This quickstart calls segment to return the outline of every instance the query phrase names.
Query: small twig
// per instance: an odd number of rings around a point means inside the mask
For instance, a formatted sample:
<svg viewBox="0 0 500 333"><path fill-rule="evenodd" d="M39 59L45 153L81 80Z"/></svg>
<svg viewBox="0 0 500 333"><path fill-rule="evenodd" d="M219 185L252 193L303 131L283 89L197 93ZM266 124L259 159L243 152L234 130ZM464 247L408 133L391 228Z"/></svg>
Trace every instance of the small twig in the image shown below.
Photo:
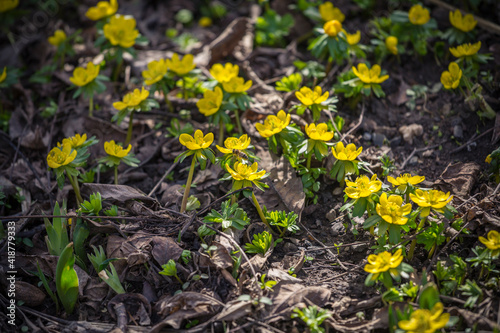
<svg viewBox="0 0 500 333"><path fill-rule="evenodd" d="M272 331L279 333L285 333L285 332L268 324L258 320L254 319L250 317L246 318L246 319L254 323L255 324L262 326Z"/></svg>
<svg viewBox="0 0 500 333"><path fill-rule="evenodd" d="M492 192L492 197L494 197L499 190L500 188L500 182L496 187L493 193Z"/></svg>
<svg viewBox="0 0 500 333"><path fill-rule="evenodd" d="M481 135L474 134L466 143L451 151L450 154L453 154L458 152L464 149L470 144L475 141L479 140L479 139L487 134L492 131L493 131L494 127L493 127L480 134Z"/></svg>
<svg viewBox="0 0 500 333"><path fill-rule="evenodd" d="M163 182L164 180L168 175L174 168L177 164L178 163L173 163L166 171L162 177L159 180L153 188L148 195L148 197L150 197L155 193L158 188Z"/></svg>
<svg viewBox="0 0 500 333"><path fill-rule="evenodd" d="M324 246L323 248L309 249L303 250L306 252L312 252L317 251L323 249L333 249L345 247L359 245L368 244L371 242L357 242L355 243L346 244L342 244L335 246Z"/></svg>
<svg viewBox="0 0 500 333"><path fill-rule="evenodd" d="M345 134L342 137L340 141L344 141L345 143L345 138L353 132L362 124L366 108L364 102L362 104L362 108L360 116L357 124L352 128Z"/></svg>
<svg viewBox="0 0 500 333"><path fill-rule="evenodd" d="M404 169L406 165L409 161L415 154L415 153L424 151L436 148L440 146L442 144L435 144L437 145L429 146L430 147L414 148L413 150L410 154L404 161L400 168L402 170Z"/></svg>

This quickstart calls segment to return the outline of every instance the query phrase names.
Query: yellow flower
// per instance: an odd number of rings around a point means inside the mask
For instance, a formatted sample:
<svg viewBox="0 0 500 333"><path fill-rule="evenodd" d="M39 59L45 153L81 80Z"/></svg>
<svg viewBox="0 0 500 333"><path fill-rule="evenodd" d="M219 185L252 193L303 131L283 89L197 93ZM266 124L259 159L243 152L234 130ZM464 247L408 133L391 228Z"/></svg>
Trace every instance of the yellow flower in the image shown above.
<svg viewBox="0 0 500 333"><path fill-rule="evenodd" d="M351 34L350 34L344 31L344 32L346 36L347 43L352 46L358 44L361 38L361 33L359 30L355 32L357 33Z"/></svg>
<svg viewBox="0 0 500 333"><path fill-rule="evenodd" d="M397 269L403 261L402 250L398 249L393 255L389 252L385 251L376 255L372 254L367 257L368 264L365 265L364 270L375 275L373 279L376 279L380 273L384 272L389 271L394 275L399 276Z"/></svg>
<svg viewBox="0 0 500 333"><path fill-rule="evenodd" d="M474 55L480 50L481 46L481 41L478 42L474 44L469 43L461 45L460 45L455 48L450 47L449 50L452 54L454 57L459 58L466 57Z"/></svg>
<svg viewBox="0 0 500 333"><path fill-rule="evenodd" d="M104 35L110 42L114 46L118 45L124 48L132 47L135 43L136 38L140 35L137 29L135 29L136 25L136 21L133 17L129 17L117 14L117 15L111 17L110 22L104 25L103 29Z"/></svg>
<svg viewBox="0 0 500 333"><path fill-rule="evenodd" d="M451 62L448 67L448 71L444 71L441 75L441 82L446 89L455 89L459 86L462 75L462 71L456 62Z"/></svg>
<svg viewBox="0 0 500 333"><path fill-rule="evenodd" d="M136 89L132 92L129 93L124 96L123 101L114 102L113 107L120 111L128 107L132 107L133 108L139 106L149 95L149 91L142 87L142 90Z"/></svg>
<svg viewBox="0 0 500 333"><path fill-rule="evenodd" d="M377 179L377 175L375 174L370 179L365 175L360 176L353 182L346 180L346 185L345 192L348 197L353 199L357 199L367 197L374 193L378 192L382 186L382 182Z"/></svg>
<svg viewBox="0 0 500 333"><path fill-rule="evenodd" d="M239 138L231 137L227 138L224 142L225 147L221 147L217 145L216 146L219 151L225 154L232 154L234 149L235 150L239 150L241 151L247 149L250 144L251 140L246 133Z"/></svg>
<svg viewBox="0 0 500 333"><path fill-rule="evenodd" d="M75 159L77 155L77 151L72 149L71 145L63 142L62 147L56 147L52 149L49 153L47 157L47 163L50 168L56 169L62 166L67 165Z"/></svg>
<svg viewBox="0 0 500 333"><path fill-rule="evenodd" d="M104 1L99 1L95 7L90 7L85 14L88 19L96 21L101 19L112 15L115 14L118 9L118 4L117 0L110 0L110 2Z"/></svg>
<svg viewBox="0 0 500 333"><path fill-rule="evenodd" d="M487 235L487 239L481 236L479 237L479 241L484 244L487 248L493 251L493 256L497 255L500 251L500 233L494 230L490 230Z"/></svg>
<svg viewBox="0 0 500 333"><path fill-rule="evenodd" d="M7 76L7 67L4 67L2 74L0 76L0 82L1 84L4 80L5 82L5 80Z"/></svg>
<svg viewBox="0 0 500 333"><path fill-rule="evenodd" d="M341 11L339 8L334 7L332 3L330 2L325 2L318 7L321 18L325 21L338 20L336 21L342 22L345 20L345 16Z"/></svg>
<svg viewBox="0 0 500 333"><path fill-rule="evenodd" d="M396 178L389 176L387 177L387 181L391 183L393 187L397 187L401 191L405 191L407 187L408 184L415 185L420 183L425 180L425 176L417 176L419 175L412 176L408 173L406 173Z"/></svg>
<svg viewBox="0 0 500 333"><path fill-rule="evenodd" d="M232 77L229 81L225 82L222 82L223 88L226 92L231 93L241 93L247 91L252 85L252 81L250 80L245 83L243 78L239 77Z"/></svg>
<svg viewBox="0 0 500 333"><path fill-rule="evenodd" d="M265 175L266 171L265 170L257 171L258 167L257 162L255 162L250 166L239 162L235 162L234 166L234 170L227 164L227 171L232 177L236 181L253 181L261 179Z"/></svg>
<svg viewBox="0 0 500 333"><path fill-rule="evenodd" d="M63 30L56 30L54 33L54 35L49 37L48 40L49 43L57 47L67 39L67 36Z"/></svg>
<svg viewBox="0 0 500 333"><path fill-rule="evenodd" d="M490 154L488 155L487 156L485 160L486 163L490 164L492 162L492 158ZM2 78L0 75L0 82L2 82ZM4 71L5 73L5 70Z"/></svg>
<svg viewBox="0 0 500 333"><path fill-rule="evenodd" d="M201 113L208 117L214 114L219 110L223 100L223 93L220 87L216 86L214 91L208 90L204 91L204 97L197 102L196 104L198 108Z"/></svg>
<svg viewBox="0 0 500 333"><path fill-rule="evenodd" d="M142 71L142 75L145 80L145 84L147 85L151 85L163 79L163 77L167 74L168 68L166 61L163 59L158 60L160 61L153 61L149 62L147 66L147 70Z"/></svg>
<svg viewBox="0 0 500 333"><path fill-rule="evenodd" d="M428 9L424 8L420 5L415 5L410 8L408 16L411 23L415 25L423 25L427 23L430 19L430 14Z"/></svg>
<svg viewBox="0 0 500 333"><path fill-rule="evenodd" d="M385 43L386 47L392 54L397 55L398 53L397 44L398 46L398 41L397 37L393 36L390 36L386 38Z"/></svg>
<svg viewBox="0 0 500 333"><path fill-rule="evenodd" d="M206 17L201 17L198 23L201 27L208 27L212 25L212 19L209 17L204 16Z"/></svg>
<svg viewBox="0 0 500 333"><path fill-rule="evenodd" d="M442 303L438 301L431 310L423 309L418 309L411 313L409 320L402 320L398 322L399 328L404 330L409 333L432 333L445 327L448 322L450 317L449 313L443 313L444 308Z"/></svg>
<svg viewBox="0 0 500 333"><path fill-rule="evenodd" d="M0 0L0 13L2 13L15 8L18 6L19 2L19 0Z"/></svg>
<svg viewBox="0 0 500 333"><path fill-rule="evenodd" d="M209 133L204 136L202 130L196 130L194 137L188 134L184 133L180 135L179 139L180 143L190 150L194 150L205 149L209 147L214 142L214 137L213 133Z"/></svg>
<svg viewBox="0 0 500 333"><path fill-rule="evenodd" d="M316 104L320 104L327 100L329 96L329 92L327 90L323 95L322 90L320 86L316 86L313 91L307 87L303 87L298 91L294 94L304 106L310 106Z"/></svg>
<svg viewBox="0 0 500 333"><path fill-rule="evenodd" d="M381 68L377 63L375 66L374 64L370 70L365 63L360 63L357 68L353 66L352 68L353 72L363 83L370 84L379 84L383 82L389 78L389 75L380 76L381 72Z"/></svg>
<svg viewBox="0 0 500 333"><path fill-rule="evenodd" d="M71 137L63 139L63 145L64 145L66 141L74 150L84 144L87 139L87 134L79 135L81 134L76 134L72 137ZM58 142L58 146L60 145Z"/></svg>
<svg viewBox="0 0 500 333"><path fill-rule="evenodd" d="M286 113L282 110L280 110L277 115L270 115L265 118L264 124L258 123L255 126L261 136L265 138L268 138L280 132L288 126L291 120L291 115Z"/></svg>
<svg viewBox="0 0 500 333"><path fill-rule="evenodd" d="M238 65L234 65L230 63L226 63L224 66L221 64L214 64L210 70L210 73L214 79L221 83L227 82L231 80L233 78L238 76L239 71L239 67Z"/></svg>
<svg viewBox="0 0 500 333"><path fill-rule="evenodd" d="M335 37L339 34L338 33L342 31L342 24L340 21L336 20L330 20L325 23L323 27L325 34L326 34L331 37Z"/></svg>
<svg viewBox="0 0 500 333"><path fill-rule="evenodd" d="M404 215L408 215L411 211L412 207L410 203L402 206L403 202L402 196L395 195L391 195L387 199L387 194L383 193L380 197L379 203L376 207L377 214L383 218L387 223L398 225L405 225L409 219Z"/></svg>
<svg viewBox="0 0 500 333"><path fill-rule="evenodd" d="M116 157L121 159L127 156L132 148L133 147L129 144L126 150L121 145L117 144L116 144L114 140L110 140L112 141L106 142L104 143L104 147L105 151L108 155Z"/></svg>
<svg viewBox="0 0 500 333"><path fill-rule="evenodd" d="M91 62L89 62L86 68L81 67L77 67L73 72L73 76L71 78L70 76L70 81L75 85L81 87L86 85L95 80L98 75L99 75L100 67L99 65L95 65Z"/></svg>
<svg viewBox="0 0 500 333"><path fill-rule="evenodd" d="M328 131L328 128L326 123L321 123L316 126L317 125L313 123L305 126L305 130L310 139L317 141L323 141L325 142L331 140L333 137L334 133Z"/></svg>
<svg viewBox="0 0 500 333"><path fill-rule="evenodd" d="M197 66L193 63L194 58L192 54L188 54L186 55L181 59L180 59L178 54L174 53L172 57L172 59L168 59L166 60L168 68L175 73L180 76L183 76L187 74Z"/></svg>
<svg viewBox="0 0 500 333"><path fill-rule="evenodd" d="M334 157L338 160L348 161L352 161L356 159L360 154L361 153L363 148L359 147L356 151L356 146L352 143L348 144L346 148L344 145L340 140L336 145L335 147L332 147L332 152Z"/></svg>
<svg viewBox="0 0 500 333"><path fill-rule="evenodd" d="M476 26L477 22L474 18L472 14L467 14L463 17L462 14L458 9L454 11L456 12L450 12L449 15L449 19L451 24L456 28L464 32L468 32L472 30Z"/></svg>
<svg viewBox="0 0 500 333"><path fill-rule="evenodd" d="M441 191L437 190L429 190L425 191L417 189L414 194L410 192L410 199L414 202L420 207L424 208L421 213L421 217L425 217L429 215L431 207L438 211L441 212L444 207L453 199L449 192L445 193Z"/></svg>

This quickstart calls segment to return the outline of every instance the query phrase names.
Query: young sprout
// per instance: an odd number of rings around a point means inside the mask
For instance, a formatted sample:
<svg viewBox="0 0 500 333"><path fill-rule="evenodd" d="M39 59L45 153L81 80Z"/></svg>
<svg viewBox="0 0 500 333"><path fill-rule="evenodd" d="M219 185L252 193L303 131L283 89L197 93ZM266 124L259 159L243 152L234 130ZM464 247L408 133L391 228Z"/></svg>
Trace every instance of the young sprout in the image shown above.
<svg viewBox="0 0 500 333"><path fill-rule="evenodd" d="M252 87L252 82L253 81L249 80L245 82L244 78L236 76L225 82L222 82L222 86L225 92L229 93L228 101L236 105L239 109L239 110L243 111L249 108L252 99L248 95L246 91ZM235 109L235 114L237 125L238 130L241 136L243 132L240 121L238 109Z"/></svg>
<svg viewBox="0 0 500 333"><path fill-rule="evenodd" d="M153 99L148 99L149 93L143 86L141 90L137 89L129 93L124 96L123 101L114 102L113 107L120 111L112 117L112 121L116 121L119 125L128 114L129 116L129 124L128 128L127 135L124 145L128 145L130 142L132 137L133 121L134 112L141 112L150 111L154 107L158 108L159 106L158 102Z"/></svg>
<svg viewBox="0 0 500 333"><path fill-rule="evenodd" d="M197 66L193 63L194 58L192 54L186 54L181 60L178 54L174 53L171 59L166 59L166 64L170 71L174 72L178 76L180 77L182 81L183 93L183 97L186 101L188 98L186 86L186 77L190 75L192 70Z"/></svg>
<svg viewBox="0 0 500 333"><path fill-rule="evenodd" d="M89 62L86 68L78 67L73 71L73 76L69 79L77 89L73 95L73 98L78 98L83 92L83 96L89 100L89 117L93 117L93 111L94 105L93 100L94 94L98 94L103 92L106 90L106 86L100 81L107 81L110 79L107 77L99 74L100 69L100 65L95 65L91 62Z"/></svg>
<svg viewBox="0 0 500 333"><path fill-rule="evenodd" d="M175 83L168 70L169 69L167 63L165 59L161 59L157 61L155 60L148 63L146 70L142 71L142 76L144 79L144 84L150 86L150 93L154 94L155 91L159 90L164 94L165 102L169 107L170 110L173 111L173 107L168 97L169 90L173 88Z"/></svg>
<svg viewBox="0 0 500 333"><path fill-rule="evenodd" d="M215 160L214 152L209 148L214 140L214 136L212 132L204 136L202 130L197 130L193 136L184 133L180 135L179 140L181 144L185 146L188 150L177 156L174 162L177 163L178 161L182 162L188 156L194 155L191 164L183 198L180 211L182 214L186 209L187 201L188 199L196 161L200 162L201 169L204 170L206 166L207 159L214 164Z"/></svg>
<svg viewBox="0 0 500 333"><path fill-rule="evenodd" d="M326 123L321 123L317 125L313 123L305 126L305 131L309 138L299 145L299 154L306 154L307 158L306 164L306 168L310 170L313 151L316 158L320 161L328 155L328 146L332 144L328 143L333 137L335 133L328 131L328 127Z"/></svg>
<svg viewBox="0 0 500 333"><path fill-rule="evenodd" d="M255 126L261 136L267 139L269 148L272 151L276 154L278 154L277 149L279 144L281 146L285 154L289 154L289 149L301 139L303 135L301 131L289 125L291 120L291 115L281 110L280 110L277 115L270 115L266 117L264 124L258 123Z"/></svg>
<svg viewBox="0 0 500 333"><path fill-rule="evenodd" d="M172 259L170 259L167 264L162 265L163 271L160 271L159 274L169 276L175 277L178 282L182 285L183 283L181 279L179 277L177 273L177 270L175 261Z"/></svg>
<svg viewBox="0 0 500 333"><path fill-rule="evenodd" d="M294 309L292 315L291 313L291 318L299 318L309 327L309 332L314 333L324 333L325 329L320 326L326 318L332 317L328 310L319 308L313 304L309 306L302 309L298 308Z"/></svg>
<svg viewBox="0 0 500 333"><path fill-rule="evenodd" d="M413 269L410 265L403 263L402 249L398 249L394 254L385 251L376 255L374 254L369 255L367 259L368 263L365 265L364 270L369 273L365 281L365 285L369 286L373 285L377 281L381 281L388 290L392 288L393 284L393 279L399 282L402 276L406 278L410 276L407 274L413 272Z"/></svg>
<svg viewBox="0 0 500 333"><path fill-rule="evenodd" d="M434 332L442 330L446 325L450 318L450 313L443 313L444 308L442 302L437 302L432 308L431 310L425 309L418 309L412 312L409 319L405 320L400 320L398 323L399 328L408 332Z"/></svg>
<svg viewBox="0 0 500 333"><path fill-rule="evenodd" d="M295 92L295 95L302 104L296 107L298 115L302 115L307 108L311 110L314 122L318 121L320 117L322 110L327 109L328 111L329 107L328 104L333 101L328 99L329 95L329 91L322 92L322 88L320 86L316 86L313 90L307 87L303 87L298 91Z"/></svg>
<svg viewBox="0 0 500 333"><path fill-rule="evenodd" d="M252 243L246 243L245 248L246 252L249 253L254 253L264 255L267 253L273 244L273 239L272 234L266 231L262 231L264 232L258 234L254 234L253 237Z"/></svg>
<svg viewBox="0 0 500 333"><path fill-rule="evenodd" d="M91 20L96 21L103 20L101 19L106 19L117 12L118 8L118 1L116 0L110 0L109 2L105 1L102 1L98 2L96 6L92 7L89 8L85 14L85 16Z"/></svg>
<svg viewBox="0 0 500 333"><path fill-rule="evenodd" d="M359 175L358 163L360 162L355 159L361 154L363 147L356 148L356 147L353 143L349 144L345 147L343 143L340 141L335 145L337 146L331 148L332 153L336 160L330 172L330 176L335 179L341 184L343 184L344 180L347 175L354 174Z"/></svg>
<svg viewBox="0 0 500 333"><path fill-rule="evenodd" d="M114 183L118 186L118 166L122 161L126 164L132 167L137 167L140 161L134 157L134 153L130 153L132 146L129 144L126 150L120 145L113 140L104 143L104 148L108 156L101 158L99 162L104 163L108 166L114 168Z"/></svg>

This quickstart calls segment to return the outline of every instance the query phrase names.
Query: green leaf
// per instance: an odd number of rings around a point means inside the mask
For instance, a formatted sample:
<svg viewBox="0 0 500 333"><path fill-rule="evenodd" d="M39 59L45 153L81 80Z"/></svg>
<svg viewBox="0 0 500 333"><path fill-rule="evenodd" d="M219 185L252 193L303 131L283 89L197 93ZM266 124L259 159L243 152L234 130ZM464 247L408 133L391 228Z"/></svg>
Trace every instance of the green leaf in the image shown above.
<svg viewBox="0 0 500 333"><path fill-rule="evenodd" d="M73 253L73 243L69 243L62 252L59 258L56 269L56 286L58 295L67 313L71 314L78 298L78 290L79 282L77 274L74 268L75 257Z"/></svg>

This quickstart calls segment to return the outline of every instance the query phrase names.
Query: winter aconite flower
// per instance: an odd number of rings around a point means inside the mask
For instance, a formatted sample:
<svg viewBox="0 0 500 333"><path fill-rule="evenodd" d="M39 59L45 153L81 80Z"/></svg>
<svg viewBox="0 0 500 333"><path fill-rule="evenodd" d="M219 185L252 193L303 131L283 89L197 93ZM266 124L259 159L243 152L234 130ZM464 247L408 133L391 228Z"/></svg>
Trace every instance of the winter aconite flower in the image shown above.
<svg viewBox="0 0 500 333"><path fill-rule="evenodd" d="M120 145L116 144L114 140L110 140L112 141L106 142L104 143L104 147L105 151L108 155L116 157L121 159L127 156L132 148L133 147L129 144L126 150Z"/></svg>
<svg viewBox="0 0 500 333"><path fill-rule="evenodd" d="M444 308L442 302L437 302L431 310L425 309L418 309L412 312L409 320L400 320L398 323L399 328L404 330L409 333L432 333L440 330L445 327L448 322L450 317L449 313L443 313Z"/></svg>
<svg viewBox="0 0 500 333"><path fill-rule="evenodd" d="M232 154L234 149L235 150L243 151L245 150L249 147L251 140L246 133L239 138L233 137L231 137L227 138L224 142L224 147L222 147L218 145L216 145L217 149L224 154Z"/></svg>
<svg viewBox="0 0 500 333"><path fill-rule="evenodd" d="M56 30L54 33L54 35L49 37L48 40L49 43L57 47L67 39L67 37L66 33L62 30Z"/></svg>
<svg viewBox="0 0 500 333"><path fill-rule="evenodd" d="M204 16L205 17L201 17L198 23L201 27L208 27L212 25L212 19L210 17Z"/></svg>
<svg viewBox="0 0 500 333"><path fill-rule="evenodd" d="M248 186L252 186L251 184L261 179L265 176L266 172L265 170L258 171L258 165L256 161L251 165L244 164L239 162L235 162L234 167L234 171L231 167L227 166L227 171L235 181L240 181L241 183L239 187L237 188L232 187L234 191L240 188Z"/></svg>
<svg viewBox="0 0 500 333"><path fill-rule="evenodd" d="M215 91L207 90L204 93L204 97L197 102L196 104L200 112L204 115L208 117L214 114L219 110L222 103L223 97L223 93L220 87L216 86L214 90Z"/></svg>
<svg viewBox="0 0 500 333"><path fill-rule="evenodd" d="M81 67L77 67L73 72L73 76L71 78L70 76L70 81L75 85L80 87L85 86L95 80L99 74L100 67L99 65L95 65L91 62L89 62L86 68Z"/></svg>
<svg viewBox="0 0 500 333"><path fill-rule="evenodd" d="M146 100L149 95L149 91L142 87L142 90L136 89L132 92L129 93L124 96L123 101L114 102L112 106L118 110L123 110L126 108L135 108L139 107L141 103L145 100Z"/></svg>
<svg viewBox="0 0 500 333"><path fill-rule="evenodd" d="M188 134L184 133L180 135L179 140L180 143L190 150L195 152L199 150L208 148L214 142L214 137L213 133L209 133L204 136L202 130L196 130L194 137Z"/></svg>
<svg viewBox="0 0 500 333"><path fill-rule="evenodd" d="M7 77L7 67L4 67L2 73L0 75L0 83L2 83Z"/></svg>
<svg viewBox="0 0 500 333"><path fill-rule="evenodd" d="M11 10L15 8L19 5L19 0L1 0L0 3L0 13L2 13Z"/></svg>
<svg viewBox="0 0 500 333"><path fill-rule="evenodd" d="M379 84L383 82L389 78L389 75L380 76L381 72L381 67L378 65L373 65L370 70L365 63L360 63L357 68L353 66L352 68L353 72L363 83L368 84Z"/></svg>
<svg viewBox="0 0 500 333"><path fill-rule="evenodd" d="M87 134L79 135L81 134L75 134L74 136L67 138L63 139L63 145L64 145L66 141L73 149L76 149L83 145L87 140ZM58 145L59 147L59 142Z"/></svg>
<svg viewBox="0 0 500 333"><path fill-rule="evenodd" d="M340 140L336 145L335 147L332 147L332 151L333 155L337 160L348 161L352 161L356 159L361 153L363 148L361 147L360 146L357 150L356 147L353 143L349 144L348 144L345 148L343 143Z"/></svg>
<svg viewBox="0 0 500 333"><path fill-rule="evenodd" d="M117 14L111 17L110 22L104 25L103 30L105 38L114 46L120 46L124 48L128 48L133 46L137 37L140 35L137 29L135 29L136 25L136 20L132 17L120 15Z"/></svg>
<svg viewBox="0 0 500 333"><path fill-rule="evenodd" d="M47 161L49 168L56 169L62 166L70 164L77 156L77 151L72 149L71 144L63 142L63 146L53 148L49 153L47 157Z"/></svg>
<svg viewBox="0 0 500 333"><path fill-rule="evenodd" d="M394 187L398 187L398 189L402 192L406 191L406 189L408 185L409 184L413 186L420 183L425 180L425 176L417 176L419 175L412 176L408 173L404 173L406 174L401 175L396 178L389 176L387 177L387 181L391 183Z"/></svg>
<svg viewBox="0 0 500 333"><path fill-rule="evenodd" d="M210 72L210 73L215 80L216 80L220 83L228 82L229 81L233 78L238 76L239 71L239 67L238 65L234 65L230 63L226 63L225 65L219 64L215 64L211 67Z"/></svg>
<svg viewBox="0 0 500 333"><path fill-rule="evenodd" d="M243 81L245 80L241 77L232 77L230 80L222 83L223 87L224 90L229 93L242 93L247 91L252 85L252 81L250 79L246 82Z"/></svg>
<svg viewBox="0 0 500 333"><path fill-rule="evenodd" d="M466 32L473 30L477 23L472 14L466 14L464 17L461 12L458 9L453 12L449 12L449 19L451 24L456 28L461 31Z"/></svg>
<svg viewBox="0 0 500 333"><path fill-rule="evenodd" d="M337 37L337 36L342 30L342 24L340 21L336 20L330 20L325 23L323 27L325 34L326 34L331 37Z"/></svg>
<svg viewBox="0 0 500 333"><path fill-rule="evenodd" d="M109 2L105 1L99 1L95 7L90 7L85 14L88 19L95 21L100 20L100 19L108 17L115 14L117 12L118 8L118 4L117 0L110 0Z"/></svg>
<svg viewBox="0 0 500 333"><path fill-rule="evenodd" d="M388 198L386 193L383 193L380 197L379 203L376 207L377 214L382 217L383 220L390 224L401 225L405 225L409 219L405 216L411 212L412 208L410 203L403 205L403 198L398 195L390 195Z"/></svg>
<svg viewBox="0 0 500 333"><path fill-rule="evenodd" d="M488 249L492 251L492 256L497 256L500 252L500 233L494 230L490 230L487 235L487 239L481 236L479 236L479 241L485 245Z"/></svg>
<svg viewBox="0 0 500 333"><path fill-rule="evenodd" d="M441 191L437 190L429 190L425 191L417 189L414 194L410 192L410 199L423 209L421 213L421 217L425 217L429 215L431 207L432 208L439 212L442 212L444 207L453 199L449 192L445 193Z"/></svg>
<svg viewBox="0 0 500 333"><path fill-rule="evenodd" d="M167 74L168 68L167 64L165 60L166 59L161 59L157 61L156 60L149 62L147 66L147 69L142 72L142 75L145 80L145 84L147 85L151 85L163 79L166 74Z"/></svg>
<svg viewBox="0 0 500 333"><path fill-rule="evenodd" d="M392 275L399 276L400 274L397 269L403 261L402 250L398 249L393 255L389 252L385 251L376 255L372 254L367 257L368 264L365 265L364 270L369 273L373 274L372 280L376 280L381 273L389 271Z"/></svg>
<svg viewBox="0 0 500 333"><path fill-rule="evenodd" d="M381 189L382 185L381 181L377 180L377 175L375 174L370 179L365 175L360 176L353 182L346 180L346 184L347 186L344 191L349 198L354 199L364 198L369 196L373 193L377 192Z"/></svg>
<svg viewBox="0 0 500 333"><path fill-rule="evenodd" d="M303 105L308 106L308 107L316 104L320 104L327 100L329 96L329 92L327 91L323 93L321 88L320 86L316 86L313 91L307 87L303 87L298 91L295 94L295 95Z"/></svg>
<svg viewBox="0 0 500 333"><path fill-rule="evenodd" d="M481 46L481 41L476 42L478 43L473 44L469 43L457 46L456 48L450 47L449 50L453 56L457 58L469 57L475 55L480 50Z"/></svg>
<svg viewBox="0 0 500 333"><path fill-rule="evenodd" d="M361 33L359 30L355 32L357 33L351 34L350 34L346 32L345 33L347 43L352 46L358 44L361 38Z"/></svg>
<svg viewBox="0 0 500 333"><path fill-rule="evenodd" d="M390 52L395 55L399 54L398 53L397 44L398 46L398 38L394 36L390 36L386 38L385 43L386 47L388 50Z"/></svg>
<svg viewBox="0 0 500 333"><path fill-rule="evenodd" d="M186 54L183 58L179 58L179 55L176 53L174 53L171 59L166 59L166 63L169 69L175 73L180 76L184 76L194 69L196 66L194 63L194 58L192 54Z"/></svg>
<svg viewBox="0 0 500 333"><path fill-rule="evenodd" d="M321 123L317 125L313 123L312 124L306 125L305 128L306 133L309 137L312 140L325 142L330 141L333 137L334 133L329 131L328 132L328 127L326 123Z"/></svg>
<svg viewBox="0 0 500 333"><path fill-rule="evenodd" d="M451 62L448 67L448 71L444 71L441 75L441 79L440 80L445 89L455 89L459 86L461 79L462 75L462 71L457 63L453 62Z"/></svg>
<svg viewBox="0 0 500 333"><path fill-rule="evenodd" d="M265 118L264 124L258 123L255 126L259 133L262 137L267 138L279 133L288 126L291 120L291 115L286 113L282 110L280 110L277 115L270 115Z"/></svg>
<svg viewBox="0 0 500 333"><path fill-rule="evenodd" d="M410 8L408 16L411 23L415 25L423 25L427 23L430 19L430 14L428 9L424 8L419 4L415 5Z"/></svg>
<svg viewBox="0 0 500 333"><path fill-rule="evenodd" d="M485 162L489 164L491 164L492 160L492 157L490 153L485 159ZM2 80L1 75L0 77L0 83ZM5 73L5 68L4 71Z"/></svg>
<svg viewBox="0 0 500 333"><path fill-rule="evenodd" d="M319 12L323 21L327 21L336 20L340 22L342 22L345 20L345 16L340 9L336 7L330 2L326 2L318 6L318 8Z"/></svg>

